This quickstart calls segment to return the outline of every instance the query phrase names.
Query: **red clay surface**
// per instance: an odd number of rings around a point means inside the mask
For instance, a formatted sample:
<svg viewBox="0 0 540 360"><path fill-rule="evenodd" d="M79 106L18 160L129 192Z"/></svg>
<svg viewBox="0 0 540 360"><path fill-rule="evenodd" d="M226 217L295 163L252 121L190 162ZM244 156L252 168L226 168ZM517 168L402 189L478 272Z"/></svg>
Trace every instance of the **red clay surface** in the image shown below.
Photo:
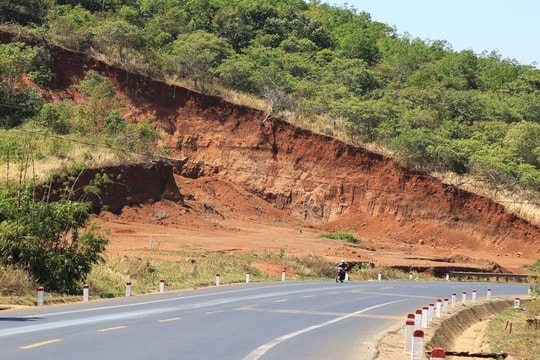
<svg viewBox="0 0 540 360"><path fill-rule="evenodd" d="M532 263L540 257L540 227L510 214L500 205L488 199L444 183L438 179L408 170L389 159L330 137L299 128L280 119L271 119L262 125L265 114L257 110L129 73L65 50L57 50L57 84L42 91L51 101L81 100L71 85L80 81L86 70L93 69L110 78L125 105L124 116L133 122L152 116L162 136L160 143L170 150L169 161L176 161L170 168L148 163L128 174L122 166L108 168L109 172L123 175L119 184L130 193L123 196L118 188L109 190L108 204L115 212L102 211L95 219L110 230L109 254L141 256L141 250L150 246L166 250L190 249L195 251L277 253L283 248L286 255L310 253L325 256L333 260L368 261L378 265L414 267L423 266L473 267L481 270L523 272L522 265ZM347 232L362 240L361 246L324 239L318 235L331 231ZM281 271L280 267L268 264L270 271ZM153 174L142 171L156 165Z"/></svg>

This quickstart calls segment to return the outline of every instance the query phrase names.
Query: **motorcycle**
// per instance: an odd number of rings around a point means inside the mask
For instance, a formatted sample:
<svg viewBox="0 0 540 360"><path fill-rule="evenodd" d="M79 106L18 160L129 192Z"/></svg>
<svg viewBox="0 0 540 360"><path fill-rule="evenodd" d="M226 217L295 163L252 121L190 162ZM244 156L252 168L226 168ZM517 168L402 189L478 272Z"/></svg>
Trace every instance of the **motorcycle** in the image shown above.
<svg viewBox="0 0 540 360"><path fill-rule="evenodd" d="M343 267L336 267L336 282L340 282L343 283L345 279L346 271Z"/></svg>

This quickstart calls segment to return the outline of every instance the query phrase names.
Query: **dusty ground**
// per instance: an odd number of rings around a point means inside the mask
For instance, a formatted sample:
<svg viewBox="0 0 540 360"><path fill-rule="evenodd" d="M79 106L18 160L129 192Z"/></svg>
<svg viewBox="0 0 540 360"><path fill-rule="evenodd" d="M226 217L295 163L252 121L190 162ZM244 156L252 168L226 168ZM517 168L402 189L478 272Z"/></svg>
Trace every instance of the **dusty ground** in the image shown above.
<svg viewBox="0 0 540 360"><path fill-rule="evenodd" d="M265 201L217 177L206 177L191 179L176 175L174 180L184 195L184 204L180 205L176 202L165 200L130 207L125 206L118 215L105 210L96 216L96 221L109 231L110 244L107 251L110 255L145 256L163 256L175 259L173 253L144 251L150 247L173 252L188 251L231 253L251 253L262 256L269 253L278 254L283 250L285 255L296 255L315 254L325 256L336 262L343 258L350 262L368 261L376 265L411 267L468 266L490 269L495 263L506 269L518 272L523 271L522 265L528 261L527 255L493 251L495 249L478 247L473 244L456 249L452 244L431 245L420 242L412 244L380 236L379 232L353 231L363 242L359 245L321 238L321 234L328 231L329 225L325 223L310 224L295 218L285 211L276 209ZM282 269L280 264L259 264L265 270L279 275ZM342 219L340 230L354 229L355 218L349 225ZM377 227L385 228L384 218L379 218ZM388 218L388 226L392 225L395 220Z"/></svg>

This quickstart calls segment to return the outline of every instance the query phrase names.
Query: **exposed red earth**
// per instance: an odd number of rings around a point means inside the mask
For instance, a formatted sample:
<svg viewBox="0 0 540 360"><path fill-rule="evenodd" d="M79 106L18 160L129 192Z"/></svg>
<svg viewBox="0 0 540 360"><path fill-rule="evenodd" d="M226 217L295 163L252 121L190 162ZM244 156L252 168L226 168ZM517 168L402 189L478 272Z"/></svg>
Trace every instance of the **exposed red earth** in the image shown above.
<svg viewBox="0 0 540 360"><path fill-rule="evenodd" d="M82 79L85 71L92 69L110 78L126 106L123 115L133 122L152 116L170 152L169 158L149 163L118 165L97 170L120 176L115 184L105 186L99 200L95 198L96 222L110 229L110 244L107 251L113 255L141 256L141 249L148 248L150 239L160 249L176 250L188 247L193 250L261 254L285 251L285 255L318 254L336 261L343 258L351 262L367 261L379 265L397 266L439 274L450 269L465 269L502 272L523 272L522 264L530 264L540 257L540 227L510 213L501 205L489 199L445 183L436 178L406 169L391 159L333 138L300 128L278 118L271 118L263 124L264 112L125 71L71 51L55 48L56 84L40 91L51 101L81 100L79 94L71 86ZM333 231L349 232L363 242L359 245L320 238L320 233ZM279 273L281 266L270 262L257 264L263 271ZM79 179L83 183L91 178L91 171ZM160 256L155 252L144 252L144 256Z"/></svg>

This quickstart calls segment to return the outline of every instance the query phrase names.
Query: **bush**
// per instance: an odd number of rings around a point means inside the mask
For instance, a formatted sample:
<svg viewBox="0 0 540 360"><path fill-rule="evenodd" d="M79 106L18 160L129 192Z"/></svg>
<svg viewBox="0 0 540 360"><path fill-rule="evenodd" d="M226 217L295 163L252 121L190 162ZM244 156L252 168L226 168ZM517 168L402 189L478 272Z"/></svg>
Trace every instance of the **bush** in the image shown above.
<svg viewBox="0 0 540 360"><path fill-rule="evenodd" d="M11 266L0 266L0 296L23 296L32 292L36 290L37 286L33 278L25 271L21 269Z"/></svg>
<svg viewBox="0 0 540 360"><path fill-rule="evenodd" d="M350 243L359 244L361 243L361 240L348 233L338 232L335 232L331 233L321 234L320 237L337 240L344 240Z"/></svg>

